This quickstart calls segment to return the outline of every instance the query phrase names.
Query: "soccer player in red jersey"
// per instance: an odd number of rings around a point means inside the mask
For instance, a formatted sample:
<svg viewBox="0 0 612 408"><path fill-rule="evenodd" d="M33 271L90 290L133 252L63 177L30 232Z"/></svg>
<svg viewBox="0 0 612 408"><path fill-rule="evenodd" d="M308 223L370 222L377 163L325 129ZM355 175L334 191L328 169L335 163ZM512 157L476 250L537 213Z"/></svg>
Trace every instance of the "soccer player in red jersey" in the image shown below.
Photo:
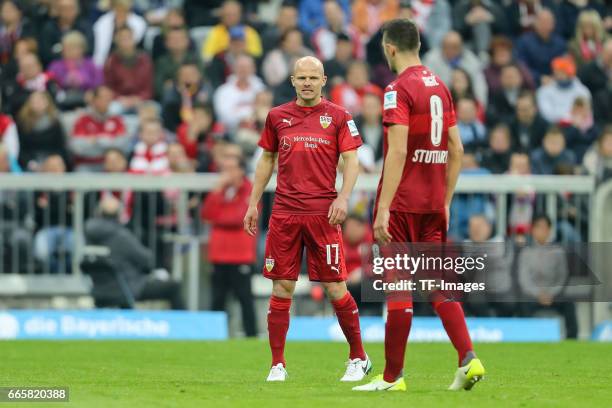
<svg viewBox="0 0 612 408"><path fill-rule="evenodd" d="M399 76L385 88L383 113L384 137L384 168L378 188L375 211L374 236L382 250L391 242L445 242L448 226L449 209L460 169L463 149L458 130L451 95L444 83L419 61L420 42L418 28L412 20L397 19L384 24L382 45L389 67ZM404 355L412 319L412 301L410 297L399 299L389 296L387 300L387 319L385 333L385 351L386 363L384 373L371 382L353 389L359 391L406 390L403 375ZM429 298L458 354L459 367L449 390L469 389L484 376L484 368L474 353L461 304L445 297L440 293L431 293Z"/></svg>
<svg viewBox="0 0 612 408"><path fill-rule="evenodd" d="M370 372L372 364L363 349L357 305L345 286L346 272L341 227L347 213L348 199L356 181L359 170L357 151L362 142L354 121L345 109L322 98L321 91L326 82L322 63L314 57L303 57L296 62L291 80L297 95L296 100L273 108L269 113L258 145L265 149L256 167L254 184L244 223L245 230L253 236L256 232L258 217L257 205L278 161L277 188L266 242L264 276L272 280L273 285L268 314L269 341L272 354L272 365L267 381L284 381L288 375L285 369L284 347L289 324L289 313L292 297L301 267L303 249L307 250L309 280L321 282L332 304L343 332L350 346L349 363L341 381L359 381ZM344 160L343 183L340 193L335 190L336 172L339 156Z"/></svg>

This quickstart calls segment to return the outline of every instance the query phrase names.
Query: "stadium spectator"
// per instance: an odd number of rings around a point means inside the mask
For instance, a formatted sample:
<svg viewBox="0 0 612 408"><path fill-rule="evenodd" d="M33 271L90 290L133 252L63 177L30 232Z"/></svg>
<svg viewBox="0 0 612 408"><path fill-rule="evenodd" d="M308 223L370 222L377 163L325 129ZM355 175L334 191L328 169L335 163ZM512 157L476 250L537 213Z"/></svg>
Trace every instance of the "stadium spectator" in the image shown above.
<svg viewBox="0 0 612 408"><path fill-rule="evenodd" d="M513 139L513 146L522 150L531 151L541 146L545 134L549 126L548 122L542 117L538 111L533 92L523 92L519 97L516 104L516 113L510 125Z"/></svg>
<svg viewBox="0 0 612 408"><path fill-rule="evenodd" d="M448 85L454 102L456 102L463 98L468 98L476 101L478 117L481 121L485 121L485 107L476 100L470 75L462 68L455 68L452 72L451 81Z"/></svg>
<svg viewBox="0 0 612 408"><path fill-rule="evenodd" d="M38 58L35 54L27 54L21 56L18 61L19 70L17 74L15 84L6 88L5 95L10 104L10 111L13 115L17 114L32 92L37 92L47 91L54 98L57 92L57 85L53 78L47 73L43 71L42 66Z"/></svg>
<svg viewBox="0 0 612 408"><path fill-rule="evenodd" d="M544 9L550 10L555 14L557 5L555 0L515 0L517 1L508 2L505 6L505 12L506 18L510 26L510 31L513 37L518 37L522 34L533 31L536 23L538 11L539 12Z"/></svg>
<svg viewBox="0 0 612 408"><path fill-rule="evenodd" d="M487 112L487 123L494 124L501 122L510 123L516 111L516 105L522 91L527 89L523 81L519 67L510 63L501 69L501 88L497 91L490 94Z"/></svg>
<svg viewBox="0 0 612 408"><path fill-rule="evenodd" d="M510 204L510 208L508 220L508 234L514 236L516 241L523 242L530 228L532 218L534 209L535 195L533 191L530 187L526 186L510 196L509 200ZM508 174L518 176L526 176L531 174L531 166L529 156L526 152L519 151L512 154L510 160L510 166Z"/></svg>
<svg viewBox="0 0 612 408"><path fill-rule="evenodd" d="M372 149L374 162L379 162L383 157L383 135L382 114L383 108L381 99L379 95L370 93L366 93L363 97L361 114L355 117L355 122L358 128L363 141L366 144Z"/></svg>
<svg viewBox="0 0 612 408"><path fill-rule="evenodd" d="M559 35L555 33L555 18L552 12L547 9L540 9L536 15L536 20L534 24L534 31L525 33L518 39L516 47L517 56L519 60L525 63L530 70L536 84L545 83L547 82L551 73L550 61L562 55L566 52L566 45L563 39Z"/></svg>
<svg viewBox="0 0 612 408"><path fill-rule="evenodd" d="M349 214L343 224L342 232L343 232L344 255L347 274L347 288L357 303L361 316L378 316L381 312L381 304L363 301L361 285L363 277L367 275L367 271L363 271L364 257L373 242L371 229L365 217L355 214Z"/></svg>
<svg viewBox="0 0 612 408"><path fill-rule="evenodd" d="M161 28L161 32L154 37L151 53L152 60L157 63L158 59L164 56L168 53L167 41L168 43L167 34L175 30L187 30L184 13L180 8L171 8L167 13L164 18ZM187 31L189 44L187 49L200 57L198 53L195 49L195 45L189 34L189 32Z"/></svg>
<svg viewBox="0 0 612 408"><path fill-rule="evenodd" d="M585 98L579 97L574 102L571 113L571 121L563 130L567 144L567 148L575 154L577 163L581 163L585 153L588 149L596 140L600 132L600 130L594 121L593 113L591 107L590 101Z"/></svg>
<svg viewBox="0 0 612 408"><path fill-rule="evenodd" d="M352 56L361 60L364 55L363 45L360 39L360 35L347 19L346 15L341 6L336 0L325 0L323 6L325 18L325 24L313 30L310 40L312 46L319 59L326 61L334 57L336 49L338 35L342 33L346 35L350 38L353 45Z"/></svg>
<svg viewBox="0 0 612 408"><path fill-rule="evenodd" d="M600 90L605 88L610 80L612 80L612 38L605 41L601 51L594 60L580 67L578 71L578 76L580 80L588 89L594 95Z"/></svg>
<svg viewBox="0 0 612 408"><path fill-rule="evenodd" d="M38 51L38 44L35 38L29 37L17 40L13 48L13 54L10 60L5 64L0 64L0 89L2 93L2 99L5 103L3 107L5 111L9 112L11 106L8 95L14 92L17 85L16 78L19 71L19 67L18 62L21 57L30 54L37 55Z"/></svg>
<svg viewBox="0 0 612 408"><path fill-rule="evenodd" d="M241 122L240 126L235 135L234 140L241 148L246 157L251 157L258 148L258 144L262 130L264 130L266 118L269 112L273 107L273 94L269 91L265 89L256 94L254 104L255 107L252 115Z"/></svg>
<svg viewBox="0 0 612 408"><path fill-rule="evenodd" d="M40 56L45 65L49 64L53 61L61 58L64 46L63 41L63 37L68 33L76 31L81 33L84 37L84 52L90 52L93 50L94 42L91 26L80 14L80 8L78 0L56 0L56 9L57 15L45 23L40 32Z"/></svg>
<svg viewBox="0 0 612 408"><path fill-rule="evenodd" d="M20 148L20 143L16 125L10 116L0 113L0 145L2 149L3 159L7 165L8 170L2 171L6 173L9 169L12 172L18 172L20 169L18 164L18 160Z"/></svg>
<svg viewBox="0 0 612 408"><path fill-rule="evenodd" d="M566 141L562 130L557 127L551 127L547 132L543 140L541 147L533 151L531 155L532 170L533 174L554 174L560 166L574 166L576 163L576 155L571 151L566 148Z"/></svg>
<svg viewBox="0 0 612 408"><path fill-rule="evenodd" d="M267 26L263 31L261 36L263 51L266 53L277 47L280 43L281 37L290 30L298 28L298 14L296 6L292 1L284 1L280 7L277 15L275 24Z"/></svg>
<svg viewBox="0 0 612 408"><path fill-rule="evenodd" d="M325 26L327 23L327 10L325 9L326 3L331 2L338 3L343 13L343 19L350 20L350 0L299 0L299 27L306 35L310 35L320 28Z"/></svg>
<svg viewBox="0 0 612 408"><path fill-rule="evenodd" d="M24 7L22 3L16 0L3 0L0 6L0 65L6 64L10 59L13 53L13 48L17 40L35 35L34 29L29 22L24 16Z"/></svg>
<svg viewBox="0 0 612 408"><path fill-rule="evenodd" d="M58 111L49 94L45 92L38 91L31 94L17 115L17 124L20 144L19 161L21 167L27 171L36 171L49 155L61 155L64 164L68 163L68 154L65 133L61 123Z"/></svg>
<svg viewBox="0 0 612 408"><path fill-rule="evenodd" d="M450 240L462 241L467 238L469 221L470 217L475 214L485 214L492 217L493 209L489 197L485 194L478 193L469 195L461 194L456 194L453 198L450 210L450 217L448 233ZM490 171L479 166L475 155L470 152L466 152L463 156L462 163L462 167L460 175L464 177L476 177L490 174Z"/></svg>
<svg viewBox="0 0 612 408"><path fill-rule="evenodd" d="M254 57L260 57L262 53L262 49L261 40L257 31L253 28L247 25L241 25L242 15L242 4L235 0L226 0L221 7L220 12L220 23L214 26L208 35L204 43L201 51L204 61L209 61L216 55L224 51L229 47L230 39L230 29L244 30L244 37L246 44L246 52Z"/></svg>
<svg viewBox="0 0 612 408"><path fill-rule="evenodd" d="M184 146L179 143L170 143L168 146L168 165L170 173L177 173L181 174L190 173L194 173L195 169L195 162L187 157ZM175 200L175 202L178 197L178 190L172 192L171 196L172 195Z"/></svg>
<svg viewBox="0 0 612 408"><path fill-rule="evenodd" d="M551 219L545 215L535 215L530 232L533 239L533 244L523 249L520 253L518 259L518 279L521 292L530 302L521 303L523 316L532 316L538 309L553 309L562 315L565 321L566 337L572 339L577 338L578 330L575 307L572 302L560 302L558 299L567 283L569 276L566 252L560 246L551 244Z"/></svg>
<svg viewBox="0 0 612 408"><path fill-rule="evenodd" d="M161 123L156 120L151 120L142 123L139 137L139 141L134 148L133 154L129 168L129 173L140 174L166 174L169 169L168 159L167 155L168 145L164 138L164 131Z"/></svg>
<svg viewBox="0 0 612 408"><path fill-rule="evenodd" d="M71 265L70 259L74 246L74 233L72 228L72 205L70 192L53 190L54 191L35 191L35 210L34 217L37 229L34 239L34 256L43 266L43 270L53 273L68 271ZM40 169L40 173L51 174L64 174L66 170L66 165L62 157L57 154L51 154L45 158Z"/></svg>
<svg viewBox="0 0 612 408"><path fill-rule="evenodd" d="M153 64L147 53L137 49L133 32L127 25L118 29L115 34L115 41L116 49L109 57L104 67L104 76L105 84L114 92L119 112L133 113L143 101L153 98Z"/></svg>
<svg viewBox="0 0 612 408"><path fill-rule="evenodd" d="M576 98L583 97L590 101L591 95L589 91L580 81L576 76L576 66L570 57L559 57L552 60L551 65L553 72L553 80L549 83L540 87L536 93L536 97L539 111L546 120L551 123L568 122L570 118L571 109Z"/></svg>
<svg viewBox="0 0 612 408"><path fill-rule="evenodd" d="M175 132L177 128L181 123L190 121L193 114L193 107L197 104L205 104L212 101L212 90L203 77L198 64L194 63L185 63L177 70L176 79L172 88L166 92L162 101L162 114L164 127L171 132Z"/></svg>
<svg viewBox="0 0 612 408"><path fill-rule="evenodd" d="M117 115L113 115L108 111L113 98L113 92L106 86L98 86L89 96L89 108L75 122L69 142L70 149L73 155L75 171L101 171L103 166L105 152L112 147L126 153L129 149L131 141L127 132L126 126L122 117Z"/></svg>
<svg viewBox="0 0 612 408"><path fill-rule="evenodd" d="M451 31L445 35L441 47L430 50L424 57L423 63L442 79L445 83L450 83L453 69L458 68L464 69L470 76L473 85L476 98L483 106L486 106L487 100L487 86L480 61L473 52L465 48L461 37L457 32Z"/></svg>
<svg viewBox="0 0 612 408"><path fill-rule="evenodd" d="M104 190L97 192L90 192L85 194L84 203L85 219L91 218L95 213L102 199L111 196L119 200L121 207L119 219L122 224L126 224L129 220L130 215L129 210L129 205L132 194L128 188L116 190ZM103 158L103 172L109 174L125 174L128 170L128 161L126 155L122 150L111 147L105 151Z"/></svg>
<svg viewBox="0 0 612 408"><path fill-rule="evenodd" d="M164 95L171 90L179 68L184 64L196 64L202 70L199 57L193 50L190 50L190 41L189 34L184 27L167 29L164 35L165 43L165 52L159 57L155 61L154 67L155 71L155 84L154 84L156 99L163 100Z"/></svg>
<svg viewBox="0 0 612 408"><path fill-rule="evenodd" d="M246 51L245 33L240 25L230 30L230 40L229 47L225 50L215 55L211 61L207 65L206 73L213 89L215 89L222 85L232 73L234 69L234 65L237 59L240 55L247 54Z"/></svg>
<svg viewBox="0 0 612 408"><path fill-rule="evenodd" d="M359 31L362 35L368 38L375 34L379 27L387 21L397 17L399 10L399 0L355 0L352 5L352 23Z"/></svg>
<svg viewBox="0 0 612 408"><path fill-rule="evenodd" d="M346 76L348 68L353 59L353 45L350 39L346 34L341 33L337 35L335 54L333 58L324 62L324 71L328 78L328 86L332 87L343 82Z"/></svg>
<svg viewBox="0 0 612 408"><path fill-rule="evenodd" d="M506 32L508 28L502 7L491 0L460 0L454 3L453 12L453 27L476 54L480 56L485 54L489 49L490 44L493 34L502 34Z"/></svg>
<svg viewBox="0 0 612 408"><path fill-rule="evenodd" d="M48 71L56 82L59 88L56 98L60 107L64 110L70 110L78 107L82 107L85 103L85 95L86 91L91 90L103 83L103 74L101 69L95 65L91 59L85 56L87 44L86 39L79 31L73 31L64 35L61 41L62 49L62 59L57 59L50 64Z"/></svg>
<svg viewBox="0 0 612 408"><path fill-rule="evenodd" d="M416 22L422 35L421 40L425 39L428 45L433 48L440 46L446 33L450 31L452 27L452 12L450 3L454 3L456 1L440 0L431 1L429 0L403 0L400 6L400 16L412 19ZM402 14L402 11L406 12L410 9L410 14Z"/></svg>
<svg viewBox="0 0 612 408"><path fill-rule="evenodd" d="M290 29L281 36L279 47L274 49L267 53L263 60L261 69L263 78L268 86L274 87L285 81L292 71L295 61L300 58L307 55L311 55L313 52L306 48L303 43L302 33L297 29Z"/></svg>
<svg viewBox="0 0 612 408"><path fill-rule="evenodd" d="M612 126L607 126L599 137L597 141L585 154L582 163L588 174L595 176L598 184L612 178Z"/></svg>
<svg viewBox="0 0 612 408"><path fill-rule="evenodd" d="M499 124L490 131L488 148L483 153L480 162L482 166L487 169L493 174L503 174L508 171L512 152L512 140L509 127L505 124Z"/></svg>
<svg viewBox="0 0 612 408"><path fill-rule="evenodd" d="M217 140L222 139L224 135L223 128L215 123L211 107L208 105L200 105L198 104L193 106L193 112L192 119L188 122L183 122L177 129L177 142L183 146L186 154L189 159L197 162L197 170L204 172L213 171L212 164L212 151Z"/></svg>
<svg viewBox="0 0 612 408"><path fill-rule="evenodd" d="M501 72L504 67L510 64L516 65L520 71L523 83L528 89L535 89L535 84L530 72L525 64L515 59L513 53L513 43L508 37L498 36L493 38L490 49L491 56L491 60L484 72L488 87L491 94L501 89Z"/></svg>
<svg viewBox="0 0 612 408"><path fill-rule="evenodd" d="M226 295L232 291L240 303L242 312L242 321L246 337L253 337L257 335L257 327L255 317L253 296L251 286L251 277L253 266L256 260L256 247L257 237L245 234L243 230L243 217L246 212L252 188L252 184L246 176L246 163L238 158L226 158L222 163L219 176L219 180L214 190L207 195L201 213L202 219L211 224L211 230L208 245L208 259L213 265L213 271L211 279L212 289L212 309L218 311L226 311ZM232 242L231 246L226 244Z"/></svg>
<svg viewBox="0 0 612 408"><path fill-rule="evenodd" d="M558 13L559 26L558 31L565 40L570 40L575 33L575 29L579 23L579 15L585 11L590 10L597 12L601 16L607 15L606 14L604 6L600 0L562 0L559 5L558 9Z"/></svg>
<svg viewBox="0 0 612 408"><path fill-rule="evenodd" d="M143 246L132 232L119 223L119 216L121 209L121 205L118 200L113 197L106 197L100 202L99 215L85 222L85 240L88 245L95 245L108 247L111 255L114 272L122 275L136 301L151 300L167 300L173 310L185 309L182 297L180 284L167 278L161 279L150 273L154 267L154 255L151 250ZM108 304L119 304L125 307L123 296L116 292L116 287L114 273L108 273L109 282L100 282L100 286L96 288L96 292L100 293L100 297L107 299ZM107 304L97 304L99 308Z"/></svg>
<svg viewBox="0 0 612 408"><path fill-rule="evenodd" d="M241 55L236 61L233 75L229 77L225 84L221 85L215 92L213 100L215 112L219 121L232 133L236 130L242 120L249 118L254 113L254 101L257 94L264 89L264 85L261 79L255 75L255 64L251 56L245 55Z"/></svg>
<svg viewBox="0 0 612 408"><path fill-rule="evenodd" d="M604 29L601 16L594 10L586 10L580 13L576 27L574 38L570 41L568 49L578 67L595 60L601 54L603 49L603 45L606 40L607 35Z"/></svg>
<svg viewBox="0 0 612 408"><path fill-rule="evenodd" d="M145 19L131 11L132 5L132 0L111 0L112 9L100 17L93 25L94 41L94 47L93 60L99 67L104 65L110 53L116 34L122 29L127 27L131 31L133 44L138 44L143 40L147 26Z"/></svg>
<svg viewBox="0 0 612 408"><path fill-rule="evenodd" d="M395 74L391 71L385 58L383 52L381 45L382 41L382 27L367 40L366 47L366 59L370 67L372 82L384 89L395 77ZM443 22L439 21L435 22L440 24L434 32L444 30L443 35L450 29L450 9L446 0L437 0L434 5L428 0L424 2L420 0L416 1L403 0L399 2L399 8L397 18L404 18L414 20L419 16L429 17L431 15L435 14L431 7L439 8L443 3L448 10L448 28L446 29L442 26ZM427 36L423 34L423 30L428 28L427 25L422 26L419 21L425 21L423 18L416 22L419 24L419 29L421 33L420 38L421 45L419 51L421 56L429 50L429 44Z"/></svg>
<svg viewBox="0 0 612 408"><path fill-rule="evenodd" d="M474 214L469 218L468 236L466 249L486 252L487 258L487 267L481 274L475 273L473 282L483 282L487 285L484 293L472 292L468 297L469 301L465 302L466 308L479 316L511 317L515 315L516 307L514 303L512 267L514 252L512 245L506 244L504 238L498 234L493 237L493 227L490 220L484 214Z"/></svg>
<svg viewBox="0 0 612 408"><path fill-rule="evenodd" d="M373 94L382 98L383 93L381 89L369 81L368 67L364 62L358 61L354 61L349 66L347 73L346 81L333 87L330 93L330 100L335 103L343 107L353 115L358 115L362 110L362 102L365 94Z"/></svg>
<svg viewBox="0 0 612 408"><path fill-rule="evenodd" d="M466 98L462 98L456 102L457 124L460 134L462 142L466 151L477 153L484 148L487 144L486 129L482 121L478 118L476 101L474 99Z"/></svg>

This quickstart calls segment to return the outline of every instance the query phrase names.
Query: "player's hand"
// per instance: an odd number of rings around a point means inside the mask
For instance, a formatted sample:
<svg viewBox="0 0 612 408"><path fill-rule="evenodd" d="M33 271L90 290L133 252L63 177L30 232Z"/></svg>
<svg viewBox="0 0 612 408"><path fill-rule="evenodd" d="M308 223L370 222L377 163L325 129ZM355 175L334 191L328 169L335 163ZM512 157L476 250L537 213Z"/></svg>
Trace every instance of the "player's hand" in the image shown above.
<svg viewBox="0 0 612 408"><path fill-rule="evenodd" d="M255 236L257 231L258 211L257 206L249 206L243 221L244 227L245 232L252 236Z"/></svg>
<svg viewBox="0 0 612 408"><path fill-rule="evenodd" d="M385 245L391 242L392 237L389 232L389 225L390 213L389 209L382 209L378 208L377 215L373 227L374 233L374 237L381 245Z"/></svg>
<svg viewBox="0 0 612 408"><path fill-rule="evenodd" d="M335 225L343 223L346 217L348 210L348 200L343 197L337 197L332 203L329 208L328 215L328 220L331 225Z"/></svg>

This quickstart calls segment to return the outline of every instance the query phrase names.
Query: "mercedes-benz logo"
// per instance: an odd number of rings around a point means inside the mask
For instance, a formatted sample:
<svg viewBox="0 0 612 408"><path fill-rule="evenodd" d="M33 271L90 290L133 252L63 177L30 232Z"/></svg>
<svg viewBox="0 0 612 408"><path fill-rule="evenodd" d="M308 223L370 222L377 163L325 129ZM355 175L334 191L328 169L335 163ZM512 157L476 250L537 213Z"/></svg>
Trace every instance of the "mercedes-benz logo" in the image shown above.
<svg viewBox="0 0 612 408"><path fill-rule="evenodd" d="M284 137L282 137L280 143L280 149L284 151L288 151L291 149L291 145L290 138L286 136Z"/></svg>

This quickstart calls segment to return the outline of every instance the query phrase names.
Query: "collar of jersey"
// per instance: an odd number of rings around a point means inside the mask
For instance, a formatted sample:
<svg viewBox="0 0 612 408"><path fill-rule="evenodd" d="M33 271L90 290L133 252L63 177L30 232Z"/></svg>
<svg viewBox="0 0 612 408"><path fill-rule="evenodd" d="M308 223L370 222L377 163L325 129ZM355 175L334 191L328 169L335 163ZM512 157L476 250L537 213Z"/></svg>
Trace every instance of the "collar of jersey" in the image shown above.
<svg viewBox="0 0 612 408"><path fill-rule="evenodd" d="M326 99L322 97L320 103L316 105L311 107L301 106L297 104L297 99L294 100L294 104L297 109L302 112L307 113L313 112L320 109L327 104L327 100Z"/></svg>
<svg viewBox="0 0 612 408"><path fill-rule="evenodd" d="M413 72L419 70L425 70L426 68L425 66L421 64L422 65L417 65L406 68L403 72L399 75L400 77L406 75L411 72Z"/></svg>

